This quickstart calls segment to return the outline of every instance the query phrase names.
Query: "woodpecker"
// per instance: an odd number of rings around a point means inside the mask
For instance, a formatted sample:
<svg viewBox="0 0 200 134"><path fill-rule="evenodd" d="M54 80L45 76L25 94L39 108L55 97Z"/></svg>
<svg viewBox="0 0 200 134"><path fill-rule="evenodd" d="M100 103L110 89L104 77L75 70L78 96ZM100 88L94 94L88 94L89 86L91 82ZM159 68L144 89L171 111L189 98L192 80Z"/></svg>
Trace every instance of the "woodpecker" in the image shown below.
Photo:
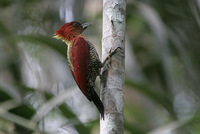
<svg viewBox="0 0 200 134"><path fill-rule="evenodd" d="M67 52L68 64L75 81L82 92L86 97L89 101L93 101L99 111L101 115L101 118L104 119L104 107L100 99L94 89L96 77L100 75L100 71L103 66L102 62L100 61L99 56L94 46L87 38L82 35L82 33L91 23L89 22L82 24L76 21L72 21L63 25L58 29L54 35L54 38L59 39L60 39L67 44L68 48Z"/></svg>

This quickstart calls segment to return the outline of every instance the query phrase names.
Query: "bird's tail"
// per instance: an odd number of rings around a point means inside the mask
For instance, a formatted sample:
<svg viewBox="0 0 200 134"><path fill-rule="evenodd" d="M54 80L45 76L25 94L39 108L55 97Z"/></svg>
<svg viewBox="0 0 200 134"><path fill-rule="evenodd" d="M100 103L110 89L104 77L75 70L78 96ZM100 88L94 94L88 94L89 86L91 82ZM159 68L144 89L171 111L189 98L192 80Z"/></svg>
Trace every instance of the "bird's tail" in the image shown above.
<svg viewBox="0 0 200 134"><path fill-rule="evenodd" d="M94 103L98 109L101 115L101 119L105 120L104 119L104 107L99 97L95 91L93 89L93 92L91 96L91 98Z"/></svg>

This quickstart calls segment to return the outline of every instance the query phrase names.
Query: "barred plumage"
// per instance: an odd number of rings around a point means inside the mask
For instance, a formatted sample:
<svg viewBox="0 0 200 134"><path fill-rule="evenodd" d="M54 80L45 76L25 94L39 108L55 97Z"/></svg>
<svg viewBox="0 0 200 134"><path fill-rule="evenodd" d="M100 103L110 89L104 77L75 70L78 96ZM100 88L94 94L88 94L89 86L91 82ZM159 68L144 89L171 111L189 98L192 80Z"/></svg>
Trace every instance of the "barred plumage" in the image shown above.
<svg viewBox="0 0 200 134"><path fill-rule="evenodd" d="M94 46L88 41L87 41L89 45L89 69L87 79L87 90L89 90L90 90L91 86L93 88L95 87L95 83L96 77L100 75L100 69L102 68L102 64L100 60L99 61L99 56ZM89 92L91 91L88 91Z"/></svg>

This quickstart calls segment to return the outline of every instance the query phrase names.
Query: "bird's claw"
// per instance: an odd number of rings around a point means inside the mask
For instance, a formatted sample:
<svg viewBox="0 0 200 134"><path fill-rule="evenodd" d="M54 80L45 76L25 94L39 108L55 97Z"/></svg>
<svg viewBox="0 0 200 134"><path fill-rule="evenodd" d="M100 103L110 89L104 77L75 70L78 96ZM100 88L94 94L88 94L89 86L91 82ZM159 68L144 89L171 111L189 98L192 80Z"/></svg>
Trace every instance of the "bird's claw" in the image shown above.
<svg viewBox="0 0 200 134"><path fill-rule="evenodd" d="M112 53L112 48L110 49L109 54L106 58L102 64L102 67L101 72L99 76L102 81L104 75L102 74L106 72L105 71L111 67L111 57L116 53L118 49L122 50L122 48L121 47L117 47Z"/></svg>
<svg viewBox="0 0 200 134"><path fill-rule="evenodd" d="M112 48L110 49L109 54L106 58L103 63L103 68L105 64L108 60L110 60L112 56L116 53L118 49L122 50L122 48L121 47L117 47L112 53ZM109 68L109 64L107 67Z"/></svg>

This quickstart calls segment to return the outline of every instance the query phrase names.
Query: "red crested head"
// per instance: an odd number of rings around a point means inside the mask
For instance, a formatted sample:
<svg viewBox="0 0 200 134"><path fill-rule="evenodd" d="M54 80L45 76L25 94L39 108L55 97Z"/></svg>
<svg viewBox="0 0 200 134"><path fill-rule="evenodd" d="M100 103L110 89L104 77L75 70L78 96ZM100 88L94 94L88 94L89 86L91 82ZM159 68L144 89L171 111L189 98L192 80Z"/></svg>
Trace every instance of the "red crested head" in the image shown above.
<svg viewBox="0 0 200 134"><path fill-rule="evenodd" d="M72 41L84 31L91 23L87 22L87 23L82 24L76 21L72 21L72 22L67 23L63 25L58 29L54 35L54 38L61 39L66 42L70 42Z"/></svg>

